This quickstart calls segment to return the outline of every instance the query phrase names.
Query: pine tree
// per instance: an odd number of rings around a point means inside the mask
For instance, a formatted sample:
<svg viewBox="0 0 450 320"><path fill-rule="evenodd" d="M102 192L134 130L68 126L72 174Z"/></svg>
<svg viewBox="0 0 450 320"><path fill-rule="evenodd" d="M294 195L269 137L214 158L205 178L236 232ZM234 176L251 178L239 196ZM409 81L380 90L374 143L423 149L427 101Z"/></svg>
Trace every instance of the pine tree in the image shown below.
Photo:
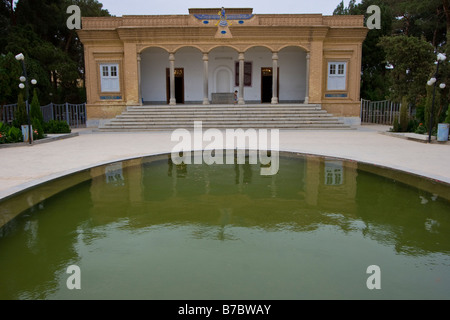
<svg viewBox="0 0 450 320"><path fill-rule="evenodd" d="M400 130L403 132L407 132L408 130L408 121L409 123L408 114L408 109L409 103L407 98L406 96L402 98L402 101L400 111Z"/></svg>
<svg viewBox="0 0 450 320"><path fill-rule="evenodd" d="M36 89L34 89L33 96L30 108L30 114L31 120L33 127L33 131L38 132L35 134L35 138L40 139L44 138L44 132L43 127L44 121Z"/></svg>
<svg viewBox="0 0 450 320"><path fill-rule="evenodd" d="M34 89L33 96L30 108L30 116L33 121L35 119L39 120L42 125L44 121L43 116L40 105L36 89Z"/></svg>
<svg viewBox="0 0 450 320"><path fill-rule="evenodd" d="M434 86L428 86L427 84L427 93L425 105L424 118L424 124L428 130L429 130L432 105L433 97ZM441 97L439 90L436 90L435 94L434 109L434 117L432 127L432 129L436 126L438 117L439 117L439 108Z"/></svg>
<svg viewBox="0 0 450 320"><path fill-rule="evenodd" d="M26 104L24 100L23 95L21 92L18 97L17 108L17 109L14 116L15 120L14 119L13 125L18 128L21 128L21 125L27 125L28 123L28 119L27 115Z"/></svg>

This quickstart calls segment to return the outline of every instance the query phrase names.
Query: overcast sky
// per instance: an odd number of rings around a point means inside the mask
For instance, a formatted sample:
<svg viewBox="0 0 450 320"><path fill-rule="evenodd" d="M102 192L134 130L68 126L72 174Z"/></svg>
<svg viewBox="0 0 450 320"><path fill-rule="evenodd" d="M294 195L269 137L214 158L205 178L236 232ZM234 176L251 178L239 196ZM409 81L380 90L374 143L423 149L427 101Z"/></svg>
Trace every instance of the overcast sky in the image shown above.
<svg viewBox="0 0 450 320"><path fill-rule="evenodd" d="M195 0L98 0L103 4L103 8L108 10L111 14L116 16L129 15L177 14L188 14L188 8L218 8L222 7L235 8L253 8L254 14L279 13L293 13L297 14L306 13L320 13L326 15L331 15L341 0L261 0L257 1L241 0L209 0L205 1ZM349 0L344 0L345 5L348 5ZM362 1L355 1L359 3Z"/></svg>

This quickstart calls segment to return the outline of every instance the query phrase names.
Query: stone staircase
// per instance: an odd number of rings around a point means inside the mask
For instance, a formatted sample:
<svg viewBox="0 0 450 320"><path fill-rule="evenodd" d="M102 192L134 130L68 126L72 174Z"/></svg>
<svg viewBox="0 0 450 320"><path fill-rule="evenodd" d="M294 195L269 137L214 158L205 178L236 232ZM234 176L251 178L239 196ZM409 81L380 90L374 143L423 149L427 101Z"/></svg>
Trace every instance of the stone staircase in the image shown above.
<svg viewBox="0 0 450 320"><path fill-rule="evenodd" d="M248 128L287 129L352 129L351 126L345 124L337 118L321 109L321 105L311 104L286 104L272 105L268 104L250 105L181 105L171 106L167 105L161 106L131 106L119 116L106 122L99 126L99 131L133 131L172 130L180 128L194 129L194 121L202 121L203 128L232 129L240 128L244 129Z"/></svg>

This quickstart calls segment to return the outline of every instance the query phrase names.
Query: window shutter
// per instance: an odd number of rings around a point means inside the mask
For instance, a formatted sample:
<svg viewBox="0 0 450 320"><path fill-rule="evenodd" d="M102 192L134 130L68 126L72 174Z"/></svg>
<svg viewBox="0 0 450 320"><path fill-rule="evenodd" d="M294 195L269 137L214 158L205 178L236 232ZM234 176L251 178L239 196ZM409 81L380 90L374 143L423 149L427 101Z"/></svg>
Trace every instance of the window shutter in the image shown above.
<svg viewBox="0 0 450 320"><path fill-rule="evenodd" d="M104 92L119 92L120 90L120 81L119 77L118 64L103 64L100 66L101 80L101 91Z"/></svg>

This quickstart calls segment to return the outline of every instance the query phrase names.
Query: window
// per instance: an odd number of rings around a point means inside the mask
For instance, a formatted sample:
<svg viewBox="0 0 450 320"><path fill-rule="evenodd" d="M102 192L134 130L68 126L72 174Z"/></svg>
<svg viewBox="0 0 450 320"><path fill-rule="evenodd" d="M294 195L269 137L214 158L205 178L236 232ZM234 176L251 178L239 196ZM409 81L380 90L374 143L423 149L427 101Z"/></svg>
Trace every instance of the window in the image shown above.
<svg viewBox="0 0 450 320"><path fill-rule="evenodd" d="M252 85L252 62L244 62L244 86L247 87L251 87ZM239 85L239 62L236 62L235 65L235 86L238 87Z"/></svg>
<svg viewBox="0 0 450 320"><path fill-rule="evenodd" d="M343 162L339 161L335 161L325 160L325 179L324 184L327 185L337 186L343 184L344 172Z"/></svg>
<svg viewBox="0 0 450 320"><path fill-rule="evenodd" d="M328 65L328 73L327 90L331 90L329 91L336 90L346 90L346 73L347 63L345 62L329 62Z"/></svg>
<svg viewBox="0 0 450 320"><path fill-rule="evenodd" d="M120 84L118 68L118 64L102 64L101 66L100 64L101 80L101 91L104 92L120 92Z"/></svg>
<svg viewBox="0 0 450 320"><path fill-rule="evenodd" d="M330 64L330 69L329 74L331 75L335 75L336 73L336 64Z"/></svg>
<svg viewBox="0 0 450 320"><path fill-rule="evenodd" d="M112 66L110 67L111 73L111 77L117 77L118 73L117 75L117 66Z"/></svg>

